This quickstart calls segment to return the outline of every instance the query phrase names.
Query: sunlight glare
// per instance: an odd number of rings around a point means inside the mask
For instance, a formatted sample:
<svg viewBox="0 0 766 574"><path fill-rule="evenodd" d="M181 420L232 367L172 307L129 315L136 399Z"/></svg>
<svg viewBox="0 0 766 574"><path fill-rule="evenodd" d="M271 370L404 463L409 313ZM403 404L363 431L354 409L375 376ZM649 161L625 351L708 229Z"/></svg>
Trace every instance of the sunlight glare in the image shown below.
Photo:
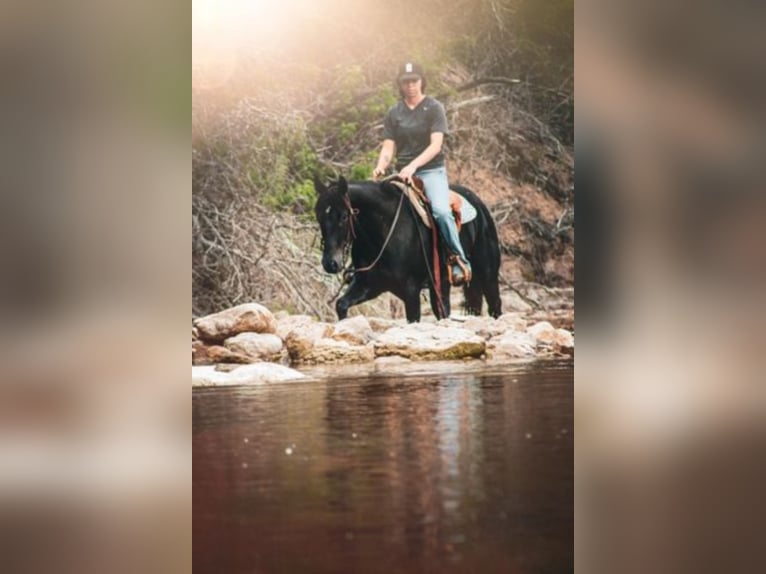
<svg viewBox="0 0 766 574"><path fill-rule="evenodd" d="M309 0L192 0L192 49L193 87L205 89L218 86L226 82L234 72L240 58L258 58L280 47L295 21L310 16L317 3Z"/></svg>

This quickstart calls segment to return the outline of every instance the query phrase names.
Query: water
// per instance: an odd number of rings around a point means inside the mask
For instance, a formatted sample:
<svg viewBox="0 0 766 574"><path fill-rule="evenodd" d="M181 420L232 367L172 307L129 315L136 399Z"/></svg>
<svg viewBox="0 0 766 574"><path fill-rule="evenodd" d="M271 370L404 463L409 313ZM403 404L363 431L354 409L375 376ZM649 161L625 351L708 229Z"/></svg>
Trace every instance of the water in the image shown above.
<svg viewBox="0 0 766 574"><path fill-rule="evenodd" d="M243 388L198 389L193 391L193 558L195 573L323 573L572 572L573 568L573 374L571 363L546 363L498 373L468 373L343 379Z"/></svg>

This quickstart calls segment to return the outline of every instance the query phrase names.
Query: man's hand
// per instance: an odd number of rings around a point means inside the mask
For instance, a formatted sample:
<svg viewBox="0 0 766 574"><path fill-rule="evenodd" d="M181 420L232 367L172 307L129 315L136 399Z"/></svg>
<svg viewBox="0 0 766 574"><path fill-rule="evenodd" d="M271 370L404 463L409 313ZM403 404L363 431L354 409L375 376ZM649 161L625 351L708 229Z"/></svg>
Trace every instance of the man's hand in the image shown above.
<svg viewBox="0 0 766 574"><path fill-rule="evenodd" d="M385 169L380 167L381 166L376 166L373 170L372 172L372 176L373 180L378 180L385 176Z"/></svg>

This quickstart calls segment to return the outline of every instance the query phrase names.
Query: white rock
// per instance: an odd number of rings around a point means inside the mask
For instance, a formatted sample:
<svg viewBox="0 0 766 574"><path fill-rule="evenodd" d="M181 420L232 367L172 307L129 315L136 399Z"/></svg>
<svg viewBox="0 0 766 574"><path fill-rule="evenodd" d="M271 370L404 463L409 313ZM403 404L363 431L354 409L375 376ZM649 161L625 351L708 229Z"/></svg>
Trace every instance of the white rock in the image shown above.
<svg viewBox="0 0 766 574"><path fill-rule="evenodd" d="M419 323L390 329L378 337L374 343L375 353L377 357L395 355L417 360L448 360L480 357L485 351L486 346L483 338L466 329L425 323Z"/></svg>
<svg viewBox="0 0 766 574"><path fill-rule="evenodd" d="M290 331L285 338L285 344L292 362L301 362L301 358L308 355L319 340L325 338L331 334L333 330L332 324L312 321Z"/></svg>
<svg viewBox="0 0 766 574"><path fill-rule="evenodd" d="M278 319L275 334L285 341L290 333L296 330L301 330L313 325L319 324L314 318L308 315L289 315Z"/></svg>
<svg viewBox="0 0 766 574"><path fill-rule="evenodd" d="M281 362L287 358L287 352L282 340L277 335L268 333L259 333L245 332L225 340L224 346L228 349L236 353L249 357L254 361L260 361Z"/></svg>
<svg viewBox="0 0 766 574"><path fill-rule="evenodd" d="M265 307L257 303L246 303L194 320L193 324L198 329L200 337L207 341L221 341L243 332L274 333L276 329L276 321L272 313Z"/></svg>
<svg viewBox="0 0 766 574"><path fill-rule="evenodd" d="M226 371L217 370L215 366L192 366L192 386L219 386L253 384L261 384L288 381L297 381L308 378L303 373L279 364L263 362L240 366Z"/></svg>
<svg viewBox="0 0 766 574"><path fill-rule="evenodd" d="M313 365L341 363L370 362L374 360L375 354L372 344L364 345L355 345L346 341L329 338L316 339L310 347L301 348L299 353L294 354L295 346L290 352L291 360L297 364Z"/></svg>
<svg viewBox="0 0 766 574"><path fill-rule="evenodd" d="M574 346L573 334L565 329L557 329L551 325L548 321L541 321L532 326L527 329L528 333L535 337L538 343L551 345L559 347L570 348Z"/></svg>
<svg viewBox="0 0 766 574"><path fill-rule="evenodd" d="M468 329L472 331L486 339L502 334L509 327L506 323L488 316L469 316L463 323L463 328Z"/></svg>
<svg viewBox="0 0 766 574"><path fill-rule="evenodd" d="M375 333L380 333L384 332L393 327L405 325L407 323L401 320L387 319L376 317L369 317L368 320L370 326Z"/></svg>
<svg viewBox="0 0 766 574"><path fill-rule="evenodd" d="M338 322L334 327L331 338L338 340L343 340L356 345L365 345L371 341L374 335L374 332L367 318L361 315L353 317L347 318Z"/></svg>
<svg viewBox="0 0 766 574"><path fill-rule="evenodd" d="M509 330L504 333L489 340L487 344L487 357L493 360L515 358L526 358L535 356L536 343L536 339L528 333L513 330Z"/></svg>
<svg viewBox="0 0 766 574"><path fill-rule="evenodd" d="M539 342L552 342L555 336L556 329L547 321L540 321L531 326L526 329L526 332L533 336Z"/></svg>
<svg viewBox="0 0 766 574"><path fill-rule="evenodd" d="M574 338L573 334L569 331L565 329L557 329L556 334L555 343L558 347L567 349L574 348Z"/></svg>
<svg viewBox="0 0 766 574"><path fill-rule="evenodd" d="M503 327L503 332L509 329L519 331L525 331L527 327L527 321L521 313L515 312L509 312L501 315L497 320L498 326Z"/></svg>
<svg viewBox="0 0 766 574"><path fill-rule="evenodd" d="M525 312L531 311L534 308L515 291L510 291L501 295L502 308L506 310Z"/></svg>

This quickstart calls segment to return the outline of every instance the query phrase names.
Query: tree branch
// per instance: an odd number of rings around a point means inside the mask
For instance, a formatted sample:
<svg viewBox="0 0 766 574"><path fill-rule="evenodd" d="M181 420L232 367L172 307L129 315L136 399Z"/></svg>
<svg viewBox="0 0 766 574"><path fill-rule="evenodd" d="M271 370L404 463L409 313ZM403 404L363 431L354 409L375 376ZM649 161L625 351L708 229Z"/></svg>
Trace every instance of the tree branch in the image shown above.
<svg viewBox="0 0 766 574"><path fill-rule="evenodd" d="M478 78L470 81L455 88L456 92L461 92L469 90L482 85L491 84L498 84L514 86L522 82L520 80L515 78L495 77L487 77L485 78Z"/></svg>

